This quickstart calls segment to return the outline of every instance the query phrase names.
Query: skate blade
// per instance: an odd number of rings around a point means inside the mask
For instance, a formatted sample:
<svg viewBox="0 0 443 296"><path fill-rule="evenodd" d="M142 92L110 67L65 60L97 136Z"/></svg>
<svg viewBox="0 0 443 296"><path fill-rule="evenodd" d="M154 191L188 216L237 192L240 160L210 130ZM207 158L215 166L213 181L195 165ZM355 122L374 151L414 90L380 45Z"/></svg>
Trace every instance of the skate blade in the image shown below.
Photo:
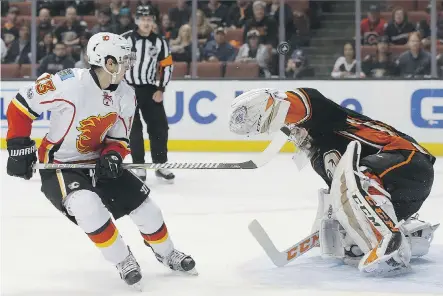
<svg viewBox="0 0 443 296"><path fill-rule="evenodd" d="M197 276L199 275L198 271L194 268L190 270L184 273L191 275L192 276Z"/></svg>
<svg viewBox="0 0 443 296"><path fill-rule="evenodd" d="M169 179L171 180L165 179L161 177L156 176L157 179L161 182L167 184L174 184L174 180L176 179Z"/></svg>
<svg viewBox="0 0 443 296"><path fill-rule="evenodd" d="M140 292L143 292L143 288L142 281L140 281L130 286L133 289Z"/></svg>

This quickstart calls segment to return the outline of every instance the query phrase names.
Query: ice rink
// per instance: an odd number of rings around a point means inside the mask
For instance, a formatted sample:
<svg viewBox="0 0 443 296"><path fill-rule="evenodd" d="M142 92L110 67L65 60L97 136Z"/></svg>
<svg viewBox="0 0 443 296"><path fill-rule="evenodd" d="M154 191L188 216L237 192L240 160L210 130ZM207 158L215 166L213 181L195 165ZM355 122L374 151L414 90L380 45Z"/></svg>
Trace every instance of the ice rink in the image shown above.
<svg viewBox="0 0 443 296"><path fill-rule="evenodd" d="M164 295L168 296L197 295L207 296L286 295L294 296L313 295L430 295L443 294L443 227L437 230L430 252L427 256L413 261L413 273L393 278L368 278L361 275L352 267L320 259L317 248L283 268L274 267L261 248L248 231L248 224L253 219L258 219L281 251L308 235L316 213L317 203L317 189L325 186L322 180L308 167L299 172L293 163L290 154L281 154L265 167L256 170L232 171L179 170L175 171L177 177L174 185L162 184L156 180L152 171L148 173L148 184L151 189L151 196L162 208L170 234L178 249L193 256L197 262L198 278L174 274L158 263L149 248L145 247L137 228L126 217L116 222L124 239L130 246L142 268L144 289L141 293L130 288L119 278L117 270L102 258L100 253L81 230L56 211L40 191L40 179L38 174L28 181L7 176L5 172L7 153L3 151L0 159L3 172L1 176L1 296L71 296ZM442 221L443 205L443 159L439 158L435 166L435 181L432 193L420 211L420 218L435 223ZM235 161L247 159L248 154L170 153L170 161L200 160Z"/></svg>

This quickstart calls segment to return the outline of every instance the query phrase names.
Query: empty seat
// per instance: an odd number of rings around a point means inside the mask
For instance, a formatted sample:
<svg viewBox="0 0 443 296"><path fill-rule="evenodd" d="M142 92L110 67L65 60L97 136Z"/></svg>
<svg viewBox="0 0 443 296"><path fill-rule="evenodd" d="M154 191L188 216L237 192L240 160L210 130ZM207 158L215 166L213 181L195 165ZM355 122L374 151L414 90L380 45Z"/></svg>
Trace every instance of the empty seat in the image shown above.
<svg viewBox="0 0 443 296"><path fill-rule="evenodd" d="M14 3L10 3L10 7L17 7L19 10L19 15L23 16L27 15L31 15L31 2L12 2Z"/></svg>
<svg viewBox="0 0 443 296"><path fill-rule="evenodd" d="M1 79L8 78L18 78L20 73L19 74L19 69L17 64L1 64L1 74L0 72Z"/></svg>
<svg viewBox="0 0 443 296"><path fill-rule="evenodd" d="M390 46L390 52L391 52L393 57L396 58L400 56L401 54L409 49L407 45L394 45Z"/></svg>
<svg viewBox="0 0 443 296"><path fill-rule="evenodd" d="M400 7L406 10L407 11L412 11L416 10L416 1L414 0L388 0L386 4L387 4L387 9L390 10Z"/></svg>
<svg viewBox="0 0 443 296"><path fill-rule="evenodd" d="M83 15L82 20L86 22L87 24L88 29L92 29L97 23L98 22L97 17L93 16L84 16Z"/></svg>
<svg viewBox="0 0 443 296"><path fill-rule="evenodd" d="M302 12L306 12L309 8L309 0L286 0L286 2L293 10L297 10Z"/></svg>
<svg viewBox="0 0 443 296"><path fill-rule="evenodd" d="M31 77L32 67L31 69L32 65L30 64L21 64L23 65L19 65L19 77L22 78L27 78ZM40 64L36 64L35 67L37 69L39 65Z"/></svg>
<svg viewBox="0 0 443 296"><path fill-rule="evenodd" d="M229 40L234 40L240 43L241 44L243 44L244 40L243 39L243 29L227 29L226 34L226 39Z"/></svg>
<svg viewBox="0 0 443 296"><path fill-rule="evenodd" d="M188 63L184 62L174 62L173 67L174 67L172 75L172 78L184 78L187 74L188 76Z"/></svg>
<svg viewBox="0 0 443 296"><path fill-rule="evenodd" d="M425 19L429 20L429 16L426 12L422 11L409 11L408 14L408 21L415 25L418 22L424 19L427 20ZM392 12L381 12L381 16L388 22L392 20Z"/></svg>
<svg viewBox="0 0 443 296"><path fill-rule="evenodd" d="M175 7L177 2L176 0L156 0L152 2L155 4L156 4L160 12L160 15L168 13L169 9Z"/></svg>
<svg viewBox="0 0 443 296"><path fill-rule="evenodd" d="M375 55L377 50L377 46L366 45L361 47L361 55L362 61L368 55Z"/></svg>
<svg viewBox="0 0 443 296"><path fill-rule="evenodd" d="M225 77L228 78L255 78L259 76L259 68L258 64L254 63L240 63L234 62L232 63L227 63L226 66Z"/></svg>
<svg viewBox="0 0 443 296"><path fill-rule="evenodd" d="M197 65L197 76L201 78L218 78L222 77L222 63L218 62L199 62Z"/></svg>

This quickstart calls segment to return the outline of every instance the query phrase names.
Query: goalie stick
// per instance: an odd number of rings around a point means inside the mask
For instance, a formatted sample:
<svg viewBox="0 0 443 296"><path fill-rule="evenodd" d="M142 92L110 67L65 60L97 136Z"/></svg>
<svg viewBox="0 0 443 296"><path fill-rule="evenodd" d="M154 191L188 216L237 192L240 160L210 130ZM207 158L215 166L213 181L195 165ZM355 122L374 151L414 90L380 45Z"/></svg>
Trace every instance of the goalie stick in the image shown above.
<svg viewBox="0 0 443 296"><path fill-rule="evenodd" d="M138 164L133 164L123 163L122 166L125 169L135 169L139 168L150 169L159 169L163 168L172 169L247 169L255 169L263 166L269 162L275 155L277 155L283 146L287 141L290 134L290 131L288 127L284 126L280 130L274 137L271 142L264 151L258 154L258 156L248 161L235 163L215 162L168 162L161 164L152 163ZM34 164L34 169L94 169L96 164L56 164L52 163L46 164L42 163Z"/></svg>
<svg viewBox="0 0 443 296"><path fill-rule="evenodd" d="M271 260L277 267L282 267L286 265L290 262L304 254L313 248L319 246L319 235L318 231L310 235L304 239L283 251L283 252L278 251L274 244L266 232L258 221L254 219L249 225L248 227L251 233L264 250L267 255Z"/></svg>

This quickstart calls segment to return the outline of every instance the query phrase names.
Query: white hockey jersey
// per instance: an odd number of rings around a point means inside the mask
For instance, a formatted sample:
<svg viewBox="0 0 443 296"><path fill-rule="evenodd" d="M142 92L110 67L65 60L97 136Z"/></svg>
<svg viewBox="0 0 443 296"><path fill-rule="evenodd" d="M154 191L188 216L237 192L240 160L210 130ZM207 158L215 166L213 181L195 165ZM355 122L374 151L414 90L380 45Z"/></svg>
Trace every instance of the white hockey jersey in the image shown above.
<svg viewBox="0 0 443 296"><path fill-rule="evenodd" d="M103 153L113 150L121 154L123 158L129 153L129 135L136 106L135 91L123 80L117 87L113 85L105 91L99 87L97 75L90 69L65 69L53 75L45 73L29 86L22 88L10 104L7 111L8 125L8 132L7 139L19 137L29 137L31 133L32 121L45 111L51 111L49 131L44 138L38 150L39 161L45 163L67 163L88 162L96 159Z"/></svg>

